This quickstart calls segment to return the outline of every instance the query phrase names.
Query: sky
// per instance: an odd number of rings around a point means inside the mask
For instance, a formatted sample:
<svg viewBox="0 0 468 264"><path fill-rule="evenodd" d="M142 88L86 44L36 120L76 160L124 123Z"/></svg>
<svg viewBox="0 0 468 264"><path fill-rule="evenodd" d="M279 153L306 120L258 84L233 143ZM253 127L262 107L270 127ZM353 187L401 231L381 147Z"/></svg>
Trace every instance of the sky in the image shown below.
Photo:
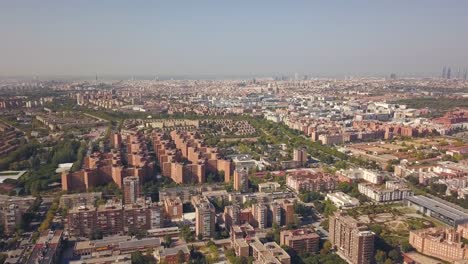
<svg viewBox="0 0 468 264"><path fill-rule="evenodd" d="M314 76L384 76L393 73L406 76L421 76L440 75L444 65L452 67L452 72L468 67L468 1L442 0L371 0L367 1L333 0L316 1L308 0L266 0L234 1L178 0L156 1L136 0L64 1L34 0L28 1L16 0L12 1L0 1L0 76L44 76L65 75L69 76L142 75L156 76L171 75L204 76L272 76L295 74Z"/></svg>

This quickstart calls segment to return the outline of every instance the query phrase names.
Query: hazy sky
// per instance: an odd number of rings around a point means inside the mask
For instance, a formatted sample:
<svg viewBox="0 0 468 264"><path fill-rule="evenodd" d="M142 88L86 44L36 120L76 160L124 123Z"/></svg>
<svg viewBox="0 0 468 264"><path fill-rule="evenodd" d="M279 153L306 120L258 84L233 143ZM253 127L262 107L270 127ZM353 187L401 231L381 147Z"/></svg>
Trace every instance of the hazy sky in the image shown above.
<svg viewBox="0 0 468 264"><path fill-rule="evenodd" d="M262 75L300 73L312 76L375 75L395 73L400 74L440 74L443 65L450 65L454 73L458 67L463 69L468 66L468 1L436 0L406 0L332 1L267 0L233 1L222 0L206 1L200 0L134 1L88 1L6 0L0 2L0 75L93 75L97 72L101 75Z"/></svg>

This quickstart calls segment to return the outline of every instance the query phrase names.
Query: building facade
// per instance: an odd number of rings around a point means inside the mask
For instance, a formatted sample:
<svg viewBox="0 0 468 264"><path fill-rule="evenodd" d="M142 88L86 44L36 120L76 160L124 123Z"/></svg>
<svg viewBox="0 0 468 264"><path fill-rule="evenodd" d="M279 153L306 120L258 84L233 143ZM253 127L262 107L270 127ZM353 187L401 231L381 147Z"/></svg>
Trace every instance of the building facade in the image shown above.
<svg viewBox="0 0 468 264"><path fill-rule="evenodd" d="M295 230L289 230L281 231L280 236L280 245L285 245L295 250L298 254L311 253L317 253L319 250L319 246L320 238L318 234L309 229L297 229Z"/></svg>
<svg viewBox="0 0 468 264"><path fill-rule="evenodd" d="M350 216L343 215L337 211L334 215L330 216L329 223L329 240L336 249L338 254L350 263L355 264L369 264L373 263L374 255L374 240L375 234L368 229L368 227L360 223Z"/></svg>

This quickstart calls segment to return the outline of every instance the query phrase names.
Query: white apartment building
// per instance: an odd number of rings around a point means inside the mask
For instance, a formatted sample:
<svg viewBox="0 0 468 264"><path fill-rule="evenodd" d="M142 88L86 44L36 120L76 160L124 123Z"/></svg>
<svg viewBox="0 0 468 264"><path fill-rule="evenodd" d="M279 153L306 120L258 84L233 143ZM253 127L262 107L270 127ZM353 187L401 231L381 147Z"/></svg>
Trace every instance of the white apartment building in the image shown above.
<svg viewBox="0 0 468 264"><path fill-rule="evenodd" d="M386 181L385 187L376 185L369 183L362 183L358 184L358 189L360 193L368 197L372 200L378 202L386 202L403 200L407 197L414 195L411 189L407 188L405 184L395 181Z"/></svg>
<svg viewBox="0 0 468 264"><path fill-rule="evenodd" d="M348 178L352 181L355 181L361 179L373 184L378 184L382 183L384 177L378 172L362 168L356 168L358 169L354 169L342 170L338 172L341 176Z"/></svg>
<svg viewBox="0 0 468 264"><path fill-rule="evenodd" d="M329 193L326 195L326 199L330 200L332 202L339 208L348 208L355 207L359 205L359 200L348 195L342 192L336 192L334 193Z"/></svg>

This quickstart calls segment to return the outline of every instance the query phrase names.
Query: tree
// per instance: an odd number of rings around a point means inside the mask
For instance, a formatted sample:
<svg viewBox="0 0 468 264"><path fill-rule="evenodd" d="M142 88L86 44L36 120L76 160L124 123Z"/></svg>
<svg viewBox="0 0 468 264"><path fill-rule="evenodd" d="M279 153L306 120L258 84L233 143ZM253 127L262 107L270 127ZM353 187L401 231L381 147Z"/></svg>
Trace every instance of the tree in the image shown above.
<svg viewBox="0 0 468 264"><path fill-rule="evenodd" d="M129 231L129 235L134 236L139 240L145 237L146 237L147 233L147 231L142 229L131 228Z"/></svg>
<svg viewBox="0 0 468 264"><path fill-rule="evenodd" d="M384 264L385 260L387 259L387 255L384 251L378 250L377 251L375 255L375 261L379 264Z"/></svg>
<svg viewBox="0 0 468 264"><path fill-rule="evenodd" d="M308 203L318 200L322 200L325 198L320 193L316 192L301 192L299 195L299 197L303 202Z"/></svg>
<svg viewBox="0 0 468 264"><path fill-rule="evenodd" d="M410 175L406 177L407 180L414 185L418 185L419 183L419 177L411 175Z"/></svg>
<svg viewBox="0 0 468 264"><path fill-rule="evenodd" d="M267 235L268 236L270 240L274 241L279 244L280 242L280 233L281 231L277 223L273 223L272 226L271 232L268 232Z"/></svg>
<svg viewBox="0 0 468 264"><path fill-rule="evenodd" d="M296 200L294 203L294 211L295 213L300 215L305 218L309 216L313 216L313 212L311 207L305 206L304 204L298 203Z"/></svg>
<svg viewBox="0 0 468 264"><path fill-rule="evenodd" d="M177 262L180 264L186 263L185 262L185 255L183 251L181 250L179 250L177 254Z"/></svg>
<svg viewBox="0 0 468 264"><path fill-rule="evenodd" d="M104 238L103 237L103 232L101 230L97 229L96 229L94 230L93 230L90 236L91 241L92 240L96 240Z"/></svg>
<svg viewBox="0 0 468 264"><path fill-rule="evenodd" d="M164 243L165 247L169 247L168 248L172 246L172 240L171 236L167 235L164 237Z"/></svg>
<svg viewBox="0 0 468 264"><path fill-rule="evenodd" d="M131 263L134 264L149 264L156 263L156 259L151 255L150 254L144 255L139 251L138 251L131 253Z"/></svg>
<svg viewBox="0 0 468 264"><path fill-rule="evenodd" d="M393 264L392 260L389 258L387 258L384 263L385 264Z"/></svg>
<svg viewBox="0 0 468 264"><path fill-rule="evenodd" d="M380 236L381 232L382 234L383 228L381 225L378 224L374 224L370 226L371 231L373 232L378 236Z"/></svg>
<svg viewBox="0 0 468 264"><path fill-rule="evenodd" d="M401 258L401 256L400 252L396 249L393 249L388 252L388 257L395 262L399 262Z"/></svg>
<svg viewBox="0 0 468 264"><path fill-rule="evenodd" d="M328 216L332 215L336 210L337 212L337 207L329 200L325 200L327 201L324 201L325 208L324 209L324 215L328 217Z"/></svg>
<svg viewBox="0 0 468 264"><path fill-rule="evenodd" d="M339 170L342 169L347 169L348 167L348 165L346 161L344 161L340 160L340 161L335 162L334 167Z"/></svg>
<svg viewBox="0 0 468 264"><path fill-rule="evenodd" d="M131 263L134 264L146 264L146 262L142 253L138 251L137 252L133 252L131 255Z"/></svg>
<svg viewBox="0 0 468 264"><path fill-rule="evenodd" d="M323 244L323 248L320 250L320 254L325 255L329 253L331 248L332 248L332 245L330 241L328 240Z"/></svg>
<svg viewBox="0 0 468 264"><path fill-rule="evenodd" d="M194 237L193 233L188 225L183 225L180 232L180 237L184 239L184 241L188 242L192 242L194 241Z"/></svg>
<svg viewBox="0 0 468 264"><path fill-rule="evenodd" d="M0 256L0 264L3 264L5 262L8 257L8 255L6 254L1 253Z"/></svg>
<svg viewBox="0 0 468 264"><path fill-rule="evenodd" d="M430 185L431 190L432 190L438 193L439 194L445 194L445 193L447 189L447 185L444 184L432 183Z"/></svg>
<svg viewBox="0 0 468 264"><path fill-rule="evenodd" d="M394 166L390 160L386 165L385 170L389 172L394 172L395 167Z"/></svg>
<svg viewBox="0 0 468 264"><path fill-rule="evenodd" d="M338 185L338 190L339 190L345 193L349 193L351 192L353 188L351 184L346 182L340 182Z"/></svg>
<svg viewBox="0 0 468 264"><path fill-rule="evenodd" d="M401 251L406 253L407 252L413 251L414 249L408 241L404 241L401 245Z"/></svg>

